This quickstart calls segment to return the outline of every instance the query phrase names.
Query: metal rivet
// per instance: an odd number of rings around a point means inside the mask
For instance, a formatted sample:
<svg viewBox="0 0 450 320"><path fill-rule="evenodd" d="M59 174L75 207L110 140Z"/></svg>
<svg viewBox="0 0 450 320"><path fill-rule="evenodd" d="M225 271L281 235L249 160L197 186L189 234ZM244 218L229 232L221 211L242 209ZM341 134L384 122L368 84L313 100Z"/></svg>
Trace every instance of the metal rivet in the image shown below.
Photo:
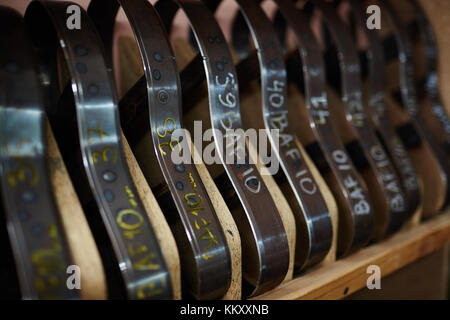
<svg viewBox="0 0 450 320"><path fill-rule="evenodd" d="M223 62L219 61L215 63L215 65L218 70L220 71L224 71L225 66L224 66Z"/></svg>
<svg viewBox="0 0 450 320"><path fill-rule="evenodd" d="M97 86L98 85L92 84L88 86L88 93L89 95L94 96L98 94L99 92L99 87Z"/></svg>
<svg viewBox="0 0 450 320"><path fill-rule="evenodd" d="M162 78L162 76L161 72L157 69L155 69L152 73L153 79L154 79L158 81Z"/></svg>
<svg viewBox="0 0 450 320"><path fill-rule="evenodd" d="M32 191L24 191L22 194L22 199L27 202L34 202L32 201L36 200L36 194Z"/></svg>
<svg viewBox="0 0 450 320"><path fill-rule="evenodd" d="M158 93L157 97L159 102L163 104L167 104L169 100L169 94L168 92L164 90L160 90Z"/></svg>
<svg viewBox="0 0 450 320"><path fill-rule="evenodd" d="M32 226L31 231L34 235L38 235L42 233L44 230L43 226L40 224L36 224Z"/></svg>
<svg viewBox="0 0 450 320"><path fill-rule="evenodd" d="M83 74L87 72L87 68L86 64L82 63L76 63L76 67L75 65L77 72L78 72Z"/></svg>
<svg viewBox="0 0 450 320"><path fill-rule="evenodd" d="M76 46L74 50L76 55L81 56L86 56L88 54L88 50L84 45L80 44Z"/></svg>
<svg viewBox="0 0 450 320"><path fill-rule="evenodd" d="M184 186L182 182L181 181L177 181L175 184L176 189L180 190L181 192L184 188Z"/></svg>
<svg viewBox="0 0 450 320"><path fill-rule="evenodd" d="M273 70L277 69L279 67L279 63L278 60L272 60L271 62L270 60L269 67L272 71Z"/></svg>
<svg viewBox="0 0 450 320"><path fill-rule="evenodd" d="M183 173L185 171L185 167L184 164L178 164L174 166L176 171L180 173Z"/></svg>
<svg viewBox="0 0 450 320"><path fill-rule="evenodd" d="M104 172L103 171L102 177L104 181L109 182L114 182L116 180L117 176L113 171L109 170L108 170Z"/></svg>
<svg viewBox="0 0 450 320"><path fill-rule="evenodd" d="M27 210L23 209L18 212L18 216L20 221L24 222L28 220L29 220L30 216L30 214Z"/></svg>
<svg viewBox="0 0 450 320"><path fill-rule="evenodd" d="M103 191L105 198L108 202L110 202L114 201L115 197L114 192L109 189L107 189Z"/></svg>
<svg viewBox="0 0 450 320"><path fill-rule="evenodd" d="M158 52L154 52L156 53L153 53L153 57L155 61L160 62L163 60L163 56Z"/></svg>

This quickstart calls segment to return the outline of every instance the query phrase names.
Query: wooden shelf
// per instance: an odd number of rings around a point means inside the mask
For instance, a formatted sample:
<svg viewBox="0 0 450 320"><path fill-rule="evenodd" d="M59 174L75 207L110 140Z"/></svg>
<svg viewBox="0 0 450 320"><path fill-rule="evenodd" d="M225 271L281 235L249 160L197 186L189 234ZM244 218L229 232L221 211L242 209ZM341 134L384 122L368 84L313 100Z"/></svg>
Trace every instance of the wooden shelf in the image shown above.
<svg viewBox="0 0 450 320"><path fill-rule="evenodd" d="M255 298L269 300L324 299L341 299L366 286L366 282L369 275L366 271L369 265L378 265L381 270L381 276L383 277L441 248L450 241L450 211L430 220L398 233L382 242L367 247L352 255L329 265L321 267L282 285L273 290Z"/></svg>

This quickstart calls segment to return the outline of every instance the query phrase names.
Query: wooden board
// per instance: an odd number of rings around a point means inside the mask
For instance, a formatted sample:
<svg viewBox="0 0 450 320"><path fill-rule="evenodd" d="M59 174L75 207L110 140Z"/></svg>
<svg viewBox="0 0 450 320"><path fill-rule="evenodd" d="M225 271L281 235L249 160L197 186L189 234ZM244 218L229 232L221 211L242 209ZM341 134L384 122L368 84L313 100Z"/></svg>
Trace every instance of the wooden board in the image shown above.
<svg viewBox="0 0 450 320"><path fill-rule="evenodd" d="M122 138L126 160L135 186L154 230L167 265L170 274L173 290L174 299L181 299L181 284L180 261L179 255L175 240L170 228L157 202L155 197L146 180L137 162L125 137L122 132Z"/></svg>
<svg viewBox="0 0 450 320"><path fill-rule="evenodd" d="M106 279L101 258L91 231L88 224L79 200L75 191L60 153L48 120L46 120L47 141L48 153L48 165L50 178L53 189L59 192L54 192L56 205L60 214L61 221L66 233L69 249L74 262L80 268L81 274L81 298L90 300L95 299L106 299L107 295L107 288Z"/></svg>
<svg viewBox="0 0 450 320"><path fill-rule="evenodd" d="M350 300L416 300L433 300L446 299L447 295L449 246L447 245L442 248L402 268L383 278L380 282L381 288L376 290L373 289L363 288L346 298Z"/></svg>
<svg viewBox="0 0 450 320"><path fill-rule="evenodd" d="M366 268L370 265L379 265L382 277L386 276L403 267L441 248L450 242L450 212L445 213L411 229L402 231L383 241L365 248L354 254L325 267L313 271L299 278L293 280L269 292L259 296L253 299L340 299L366 286L368 276Z"/></svg>
<svg viewBox="0 0 450 320"><path fill-rule="evenodd" d="M236 300L241 299L242 293L242 255L241 240L239 232L235 222L225 202L212 178L204 164L200 163L201 164L196 164L196 168L210 198L221 225L224 231L230 251L232 268L231 280L231 284L227 292L222 299L226 300ZM193 146L191 149L194 158L198 152Z"/></svg>

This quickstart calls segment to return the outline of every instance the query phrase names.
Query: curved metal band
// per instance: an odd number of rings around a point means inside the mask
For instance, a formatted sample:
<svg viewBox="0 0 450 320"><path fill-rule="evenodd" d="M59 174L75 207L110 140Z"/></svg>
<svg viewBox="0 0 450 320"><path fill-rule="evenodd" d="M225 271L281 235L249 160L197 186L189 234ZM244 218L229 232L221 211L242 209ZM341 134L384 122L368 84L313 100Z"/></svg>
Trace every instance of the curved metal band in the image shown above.
<svg viewBox="0 0 450 320"><path fill-rule="evenodd" d="M307 234L298 234L297 246L299 247L302 257L296 257L296 262L299 267L304 267L318 263L325 257L331 246L333 235L330 213L309 169L303 159L294 138L294 134L289 125L288 112L286 104L287 98L287 77L284 62L284 56L270 21L256 0L237 0L238 4L252 35L258 55L260 66L262 98L262 113L264 117L264 122L273 148L299 205L302 211ZM271 129L279 129L278 137L273 136ZM275 144L274 139L282 137L279 147Z"/></svg>
<svg viewBox="0 0 450 320"><path fill-rule="evenodd" d="M256 295L275 287L283 280L288 269L289 253L287 238L280 216L271 196L255 165L249 163L249 153L246 145L240 150L233 149L233 159L225 159L229 157L223 153L221 148L227 144L229 130L242 128L239 101L237 79L232 58L227 46L223 35L213 16L200 0L181 0L176 2L181 7L188 18L200 50L207 78L211 123L214 130L214 139L219 156L239 198L245 213L235 217L243 242L244 267L243 273L245 279L255 288L250 295ZM168 16L163 13L163 7L156 6L163 18ZM169 0L161 2L158 3L168 4ZM248 261L250 257L254 259L253 263ZM225 160L233 160L232 164ZM172 21L165 21L166 25Z"/></svg>
<svg viewBox="0 0 450 320"><path fill-rule="evenodd" d="M35 1L27 8L26 19L33 32L34 40L43 56L52 56L59 45L62 50L69 72L75 100L82 158L89 184L109 235L126 287L128 297L132 299L164 299L173 297L169 273L155 234L132 180L123 151L117 107L117 98L111 70L107 68L100 39L90 18L84 10L71 2L57 2ZM69 30L66 24L68 6L76 6L80 11L81 29ZM45 70L57 70L56 59L46 64ZM55 73L48 72L46 76L50 83L57 83L58 79L54 77Z"/></svg>
<svg viewBox="0 0 450 320"><path fill-rule="evenodd" d="M233 47L234 52L241 60L247 58L249 53L252 51L251 44L251 36L249 31L247 22L243 12L240 10L238 10L232 22L232 26L231 43ZM209 1L204 1L206 6L214 13L218 8L222 0L207 0ZM263 0L255 0L256 4L260 4Z"/></svg>
<svg viewBox="0 0 450 320"><path fill-rule="evenodd" d="M373 229L373 214L366 188L360 176L354 167L347 152L338 135L331 119L326 91L325 68L321 51L309 26L307 17L299 10L291 0L277 0L280 17L284 18L293 31L299 46L299 52L302 58L303 66L297 72L303 73L305 88L305 94L311 126L323 150L328 163L339 185L339 190L335 191L342 195L336 199L345 198L346 204L339 203L340 208L348 206L348 210L342 210L340 218L342 225L346 224L351 225L344 230L351 230L351 234L339 235L339 254L344 255L356 250L366 244L370 239ZM350 215L344 218L345 213Z"/></svg>
<svg viewBox="0 0 450 320"><path fill-rule="evenodd" d="M442 103L438 86L438 76L437 72L438 64L438 53L435 35L431 24L422 7L417 0L411 0L412 5L414 6L419 26L420 34L424 42L425 50L426 75L425 88L431 103L431 111L439 122L445 134L443 148L447 149L447 155L450 151L450 119Z"/></svg>
<svg viewBox="0 0 450 320"><path fill-rule="evenodd" d="M375 30L369 30L366 26L366 19L367 15L359 0L350 0L351 8L350 13L353 16L357 26L362 30L367 42L367 47L365 53L368 63L368 101L372 118L383 140L383 144L386 148L395 167L400 176L403 188L408 204L408 216L412 215L417 209L420 203L420 193L418 181L410 159L403 144L395 132L388 115L385 101L384 84L385 75L384 70L384 55L382 42Z"/></svg>
<svg viewBox="0 0 450 320"><path fill-rule="evenodd" d="M205 188L194 165L188 148L180 148L182 139L171 135L175 130L182 128L181 103L181 92L178 73L174 55L170 46L166 32L156 11L147 0L119 0L129 20L141 53L146 79L151 131L159 165L163 174L179 213L183 228L175 228L174 231L182 232L175 238L180 242L183 278L186 280L188 289L197 299L214 299L222 297L226 293L231 281L231 262L230 253L224 233ZM94 6L99 6L115 16L117 12L104 8L113 2L108 2L92 0L90 6L96 13L101 11ZM189 160L175 165L171 158L172 152L178 152L179 148L184 154ZM111 38L109 34L101 34L103 39ZM92 19L96 21L98 17L91 15ZM112 46L107 51L112 55Z"/></svg>
<svg viewBox="0 0 450 320"><path fill-rule="evenodd" d="M243 23L242 18L239 13L234 18L232 25L232 35L231 42L234 49L241 58L246 58L250 52L250 41L249 34L245 32L245 33L242 32L243 28ZM272 24L278 37L278 39L284 53L286 54L287 26L288 28L287 22L285 18L278 8L274 14L272 20ZM309 19L312 12L313 6L308 0L301 10L305 16ZM264 0L259 0L257 1L261 2ZM298 7L295 8L298 10ZM293 1L294 3L297 1Z"/></svg>
<svg viewBox="0 0 450 320"><path fill-rule="evenodd" d="M45 117L40 87L34 63L32 46L23 19L18 12L0 5L0 42L8 46L7 50L0 50L0 171L1 193L7 220L7 227L17 268L22 297L26 299L79 299L79 291L68 289L66 284L67 278L66 269L73 263L53 195L47 164L47 155Z"/></svg>
<svg viewBox="0 0 450 320"><path fill-rule="evenodd" d="M247 58L252 49L250 43L251 45L250 33L248 29L248 24L246 20L245 15L240 9L233 18L232 25L231 42L233 49L235 53L241 60ZM259 5L261 2L261 0L255 0L254 2Z"/></svg>
<svg viewBox="0 0 450 320"><path fill-rule="evenodd" d="M390 211L388 225L384 233L391 233L399 229L405 220L406 216L407 208L405 196L401 188L400 182L391 162L377 138L374 131L373 125L367 117L366 109L362 101L360 68L357 54L357 50L345 25L339 18L332 5L320 0L312 0L316 7L322 13L324 24L328 26L329 31L338 51L338 57L340 64L342 98L348 120L352 126L363 148L366 157L372 169L376 175L378 184L382 187L386 197Z"/></svg>
<svg viewBox="0 0 450 320"><path fill-rule="evenodd" d="M407 29L398 13L388 1L381 1L380 4L384 10L393 29L395 36L400 66L400 78L401 96L404 107L412 119L412 123L419 136L423 138L428 143L437 159L441 168L441 179L446 183L446 198L442 209L446 208L450 203L450 164L446 155L439 144L433 136L431 132L420 113L415 84L414 79L414 67L413 56L414 54L412 44L408 36Z"/></svg>

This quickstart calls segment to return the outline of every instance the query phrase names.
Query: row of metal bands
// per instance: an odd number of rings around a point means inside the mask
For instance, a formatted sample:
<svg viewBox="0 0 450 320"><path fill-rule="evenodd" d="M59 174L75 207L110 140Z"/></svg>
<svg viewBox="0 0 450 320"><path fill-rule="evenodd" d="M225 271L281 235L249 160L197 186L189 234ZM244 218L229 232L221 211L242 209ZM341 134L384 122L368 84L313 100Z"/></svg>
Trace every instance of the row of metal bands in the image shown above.
<svg viewBox="0 0 450 320"><path fill-rule="evenodd" d="M382 190L392 218L382 230L377 230L376 235L377 238L381 237L387 233L391 233L398 229L411 212L414 212L418 203L418 199L412 200L411 206L408 202L408 198L405 195L403 186L391 162L377 138L373 129L367 125L368 119L365 114L367 110L364 109L361 98L361 94L357 94L358 91L353 90L354 99L347 100L347 105L356 109L360 108L360 112L353 110L350 115L363 118L351 122L356 129L359 143L363 143L364 149L358 148L358 152L363 151L365 155L359 155L362 161L370 165L371 170L375 173L378 182ZM408 187L418 194L418 188L412 167L398 139L394 139L395 149L398 158L402 158L402 164L403 170L408 179ZM274 19L274 23L282 40L285 39L286 25L284 21L282 13L278 10ZM242 35L233 39L233 44L238 46L238 51L240 51L240 55L244 55L243 49L251 47L243 42L248 40ZM245 34L240 23L240 19L236 16L233 28L233 34ZM295 60L296 56L291 55L288 59L289 70L295 66L295 70L302 68L295 65L303 62ZM314 7L313 3L310 1L305 4L303 10L312 15ZM335 13L331 13L331 8L327 5L324 9L330 9L328 12L332 19ZM332 22L336 22L340 26L345 27L335 18ZM352 157L355 162L357 154L353 152ZM302 84L302 79L297 79L298 84ZM355 99L359 100L361 104L354 103ZM365 125L357 126L358 122ZM319 10L323 11L319 3ZM339 35L343 36L341 31ZM295 78L299 78L296 74ZM351 149L349 144L348 148Z"/></svg>
<svg viewBox="0 0 450 320"><path fill-rule="evenodd" d="M439 162L441 173L441 179L446 183L446 196L443 208L446 208L450 203L450 164L447 156L444 152L441 147L436 141L420 113L415 84L414 79L415 74L413 58L414 53L411 41L408 36L408 32L399 15L395 8L388 2L380 2L381 7L386 9L388 19L393 29L395 36L400 65L400 82L402 102L411 119L416 132L428 143Z"/></svg>
<svg viewBox="0 0 450 320"><path fill-rule="evenodd" d="M294 135L289 124L286 104L287 96L287 80L283 54L271 24L267 17L260 7L258 1L238 1L243 22L242 26L246 30L240 30L240 34L247 34L250 27L255 44L258 49L259 67L250 68L258 72L240 72L238 67L238 73L239 85L251 80L261 73L261 84L263 99L262 112L266 129L279 129L283 138L278 149L273 143L275 138L269 134L273 146L281 165L298 203L302 210L303 216L296 219L302 220L306 228L301 228L302 232L297 236L296 259L296 265L301 268L318 263L328 252L332 240L331 219L323 197L306 164L303 160L294 140ZM218 3L214 0L208 8L212 11L218 8ZM251 63L256 64L257 60L245 61L240 61L239 66ZM252 73L255 77L250 76Z"/></svg>
<svg viewBox="0 0 450 320"><path fill-rule="evenodd" d="M381 231L381 235L392 232L400 227L406 217L406 212L410 213L415 206L414 204L411 206L407 205L405 197L402 190L402 185L400 185L399 180L396 176L396 173L383 150L373 134L372 137L376 143L377 148L372 148L372 154L375 149L377 158L373 160L377 160L376 166L371 165L379 170L377 176L381 186L383 186L385 191L391 196L388 200L391 210L396 216L398 218L391 219L390 223L382 233ZM286 26L282 19L282 12L278 10L277 19L277 23ZM314 90L317 85L312 85L310 90ZM291 9L295 10L295 6L293 4ZM311 6L309 6L307 10L311 11ZM307 56L314 56L308 52ZM407 160L403 151L403 158ZM241 28L240 33L245 33ZM301 67L296 67L296 70L301 69ZM240 44L241 48L246 47ZM417 193L417 184L415 190ZM365 109L361 111L365 113ZM410 165L408 169L412 169ZM415 178L413 174L411 178ZM385 178L389 176L389 180ZM307 62L304 62L306 67ZM242 40L245 37L241 37ZM413 170L409 170L410 173ZM236 29L237 25L234 26ZM417 180L414 179L413 182Z"/></svg>
<svg viewBox="0 0 450 320"><path fill-rule="evenodd" d="M102 44L94 25L85 11L80 7L82 28L69 31L66 25L66 11L71 2L57 2L35 1L28 7L25 17L32 31L33 39L42 57L54 57L58 46L62 50L70 75L75 102L79 136L84 167L91 189L109 235L126 287L128 297L132 299L162 298L172 298L172 288L168 270L151 223L140 199L126 163L120 133L117 106L117 99L111 70L105 61ZM49 83L58 83L56 76L56 59L46 64L43 69L49 71L45 75ZM60 107L71 108L68 104ZM56 105L57 101L53 100L51 104Z"/></svg>
<svg viewBox="0 0 450 320"><path fill-rule="evenodd" d="M22 297L26 299L79 299L79 290L69 290L66 284L67 276L66 271L73 263L53 195L47 164L47 156L45 118L45 113L37 75L32 55L33 51L23 18L15 11L0 6L0 42L8 45L8 50L0 50L0 153L1 193L7 220L7 226L17 268Z"/></svg>
<svg viewBox="0 0 450 320"><path fill-rule="evenodd" d="M238 66L238 71L242 66L245 71L249 69L254 70L258 68L248 67L249 64L255 63L255 60L250 55L249 59L247 59L243 61L240 62ZM362 199L355 199L353 208L356 208L356 210L363 208L367 208L369 206L366 198ZM367 242L370 237L371 229L368 225L366 220L365 227L366 225L366 227L362 233L366 233L366 237L361 237L361 246L365 244ZM245 75L238 74L239 82L241 85L243 78L247 81L251 81L254 77L249 76L249 73L243 74ZM217 7L217 3L213 1L211 10L213 10ZM199 75L192 75L192 71L193 70L189 70L189 75L191 75L195 78L195 77L199 78ZM191 83L190 88L194 89L196 87L192 84ZM352 167L352 166L346 166L350 171ZM192 64L196 64L196 59L194 59ZM349 246L348 248L344 250L346 254L347 253L347 249L351 248ZM340 154L346 151L339 152L339 149L338 152ZM355 238L356 242L358 242L358 238ZM351 242L346 245L348 246L351 245ZM244 33L243 30L240 30L241 33ZM198 80L192 81L198 83ZM361 204L363 201L366 205ZM339 161L342 161L341 157L340 157ZM362 188L358 188L359 191ZM356 249L356 245L355 247L352 249ZM189 69L188 67L184 70ZM246 66L242 65L246 64ZM182 73L182 77L183 79L183 75ZM340 164L341 166L342 168L342 164ZM354 181L355 179L351 180ZM254 71L253 74L255 74ZM192 79L192 77L189 78ZM370 212L367 213L370 214ZM362 183L361 186L363 185Z"/></svg>
<svg viewBox="0 0 450 320"><path fill-rule="evenodd" d="M388 121L387 117L381 116L385 108L382 108L381 103L383 99L377 88L370 88L371 93L374 98L369 101L369 104L377 109L372 111L380 113L380 115L374 115L378 128L384 136L390 136L394 139L385 139L385 146L391 156L393 162L396 166L401 177L402 186L405 192L405 199L408 203L404 206L404 219L406 219L409 215L415 211L420 201L418 185L416 176L410 160L402 144L397 136L389 134L388 130L393 130ZM278 31L281 41L285 45L286 24L283 20L281 13L277 11L274 18L274 24ZM337 83L341 82L333 75L340 73L335 69L340 67L336 60L336 65L330 66L327 60L327 69L334 70L327 73L328 79L333 78ZM370 83L378 86L384 82L376 81L374 77L378 78L383 75L378 72L384 70L378 66L376 70L377 74L370 74L371 79ZM370 55L372 70L374 62L378 65L383 56L379 54ZM304 6L303 11L306 11L310 17L314 10L314 5L309 1ZM287 63L289 67L296 65L295 56L289 56ZM234 39L236 45L245 48L244 44L238 42L238 40L242 41L245 37L241 37ZM400 194L395 192L391 195L402 202ZM364 23L364 31L370 35L374 36L375 31L369 32ZM357 13L353 10L356 20L362 18L361 13ZM352 0L353 7L360 6L359 2L355 3ZM329 49L326 53L326 58L329 59L329 54L332 53ZM387 170L392 172L393 167L390 164ZM377 44L370 41L370 45L376 46ZM390 203L399 204L398 200ZM340 3L340 1L335 1L334 4ZM399 185L396 181L396 190ZM325 39L331 41L329 36ZM382 47L380 52L384 55ZM385 183L385 190L387 187L387 183ZM394 227L391 231L395 230L395 223ZM372 51L377 49L370 48ZM323 35L329 35L328 32ZM234 28L238 27L237 23ZM380 120L379 124L376 120ZM396 220L400 223L400 219ZM356 155L352 154L353 158ZM333 57L333 63L335 62Z"/></svg>
<svg viewBox="0 0 450 320"><path fill-rule="evenodd" d="M308 167L302 158L301 153L295 141L294 134L289 123L289 119L287 107L287 79L283 53L271 23L257 2L253 0L238 0L238 3L252 33L260 62L260 67L262 95L262 109L266 130L278 129L279 133L275 137L270 130L269 135L273 146L273 150L276 154L302 211L306 230L297 235L296 258L296 264L300 267L316 264L324 258L330 249L333 236L330 214L324 199ZM282 137L278 147L273 141Z"/></svg>
<svg viewBox="0 0 450 320"><path fill-rule="evenodd" d="M188 288L197 299L213 299L222 297L226 292L230 284L231 270L231 263L229 249L222 229L208 195L195 167L192 163L189 148L181 146L183 136L177 138L171 134L177 129L181 129L181 91L174 57L165 31L157 12L149 2L145 0L122 1L118 1L124 9L133 29L140 50L147 82L150 125L158 161L178 210L183 226L182 234L177 235L176 240L184 239L184 243L178 246L183 249L182 254L182 271ZM100 12L95 7L100 5L103 10L109 4L102 1L93 0L90 6L89 12ZM175 164L171 159L172 151L183 153L182 162ZM107 44L110 34L100 34ZM106 9L107 12L115 16L117 11ZM102 21L95 16L91 15L94 21ZM111 27L100 29L114 31ZM114 19L104 19L103 19L114 23ZM183 161L183 157L189 157L188 161Z"/></svg>
<svg viewBox="0 0 450 320"><path fill-rule="evenodd" d="M346 232L339 235L339 243L338 248L339 254L343 255L362 247L369 241L373 228L373 213L369 203L369 198L365 186L353 165L342 143L339 139L330 116L326 88L324 63L320 49L310 28L306 17L290 0L279 0L277 3L281 18L285 18L296 36L304 68L296 67L295 72L303 72L305 91L311 126L324 149L327 160L340 187L338 191L343 193L336 199L342 199L346 203L340 203L340 208L348 209L341 211L349 216L341 216L340 225L345 227ZM356 190L360 191L360 197L351 196ZM352 185L348 185L348 181L352 181Z"/></svg>
<svg viewBox="0 0 450 320"><path fill-rule="evenodd" d="M250 295L255 295L273 288L283 280L287 271L289 260L289 254L286 233L277 209L263 180L255 165L249 162L249 152L247 146L240 150L233 150L233 163L227 163L226 156L220 151L222 146L226 146L227 131L231 129L241 129L242 125L239 105L239 93L236 73L231 55L229 51L223 35L212 14L201 1L192 0L176 1L188 18L202 57L207 80L211 121L212 127L215 131L215 144L219 151L219 155L226 171L242 204L245 213L235 217L243 242L243 253L248 259L244 260L243 271L244 277L250 285L254 287ZM175 12L169 1L160 1L156 6L168 30ZM222 140L218 137L217 133L222 133Z"/></svg>
<svg viewBox="0 0 450 320"><path fill-rule="evenodd" d="M310 76L307 80L307 96L310 118L314 132L325 148L326 161L323 157L322 152L316 145L307 146L308 152L314 150L316 164L323 166L323 161L328 162L325 167L331 166L334 176L342 188L333 191L339 193L338 200L341 211L349 215L345 220L341 219L341 227L345 226L345 232L340 232L339 254L346 254L364 245L371 237L373 222L363 219L365 228L355 230L361 230L359 234L355 235L354 217L358 217L356 212L366 212L368 217L372 215L365 186L358 174L355 170L333 128L332 121L325 121L329 115L327 100L325 90L325 80L319 81L324 74L318 66L320 62L311 62L310 59L316 59L322 56L316 44L317 49L313 48L314 36L309 29L306 18L299 12L300 16L291 18L290 24L297 30L297 35L303 58L306 59L305 67L312 66L314 76ZM249 39L241 35L238 39L233 39L233 44L238 46L239 55L248 57L239 63L238 70L245 70L246 76L238 75L241 80L250 81L253 77L248 74L255 69L249 65L254 63L253 54L244 53L244 48L250 48L250 45L242 43ZM246 26L239 22L239 14L235 17L233 29L234 34L247 34L246 30L242 29ZM293 12L298 11L294 5L288 2L278 2L279 7L289 6L289 10L285 9L287 18ZM278 23L286 26L282 11L277 11L276 19ZM348 189L345 185L344 178L352 182L352 190ZM303 90L303 81L297 81L297 85ZM303 70L301 66L296 66L294 71ZM310 53L316 51L316 54Z"/></svg>
<svg viewBox="0 0 450 320"><path fill-rule="evenodd" d="M356 134L372 170L375 174L378 184L381 186L388 205L389 211L388 222L385 229L379 231L378 237L391 233L399 229L402 225L405 219L407 210L406 200L396 172L391 162L377 138L372 125L368 118L367 109L363 104L359 61L356 48L352 41L351 36L347 28L339 18L331 5L321 1L313 1L315 5L319 8L323 18L323 25L327 25L327 28L338 51L338 56L340 64L342 100L344 104L347 116ZM377 212L374 217L378 217Z"/></svg>
<svg viewBox="0 0 450 320"><path fill-rule="evenodd" d="M385 64L382 42L375 30L371 30L366 27L366 22L365 18L366 14L358 0L351 0L351 9L350 13L360 30L362 30L367 42L367 48L365 54L368 61L368 102L370 109L370 113L377 129L382 137L383 143L390 155L392 161L399 174L408 204L407 216L411 215L416 211L420 201L420 193L417 178L405 148L398 137L395 133L387 112L384 89L385 72L384 71L384 62Z"/></svg>
<svg viewBox="0 0 450 320"><path fill-rule="evenodd" d="M195 59L181 72L181 83L183 91L182 93L185 112L188 106L184 98L191 96L185 93L191 88L195 88L203 81L205 74L204 70L202 66L203 62L201 55L197 55ZM121 105L132 104L137 112L146 107L146 99L142 99L146 81L142 78L137 81L134 87L127 92L121 102ZM158 1L155 6L167 30L171 30L172 22L175 15L178 10L178 5L171 1ZM252 170L243 170L244 173L248 173L249 177L244 177L244 188L251 187L258 189L258 194L263 195L267 191L264 185L261 190L260 183L256 184L255 176ZM285 270L283 270L275 281L272 279L268 281L265 288L260 289L261 292L276 285L276 283L282 280ZM244 220L248 219L240 215L239 218L235 217L242 232L244 226L249 226ZM244 276L250 282L255 282L255 275L251 276L244 271ZM249 238L243 241L249 244L254 241L252 238L252 232L247 229ZM278 259L280 265L272 265L276 268L283 264L282 270L287 259ZM287 257L287 250L278 250L278 254ZM251 263L244 265L244 270L252 269ZM207 41L215 40L219 39L211 37ZM250 207L243 204L244 210ZM278 222L275 226L277 229L280 225ZM249 166L238 166L245 169ZM269 273L273 270L265 268ZM271 199L268 195L264 198ZM259 261L257 266L262 266ZM260 283L265 282L261 278ZM273 210L271 206L268 211ZM258 236L258 227L256 229L257 234ZM274 254L267 254L268 257ZM239 199L243 199L238 194ZM243 224L238 222L242 220ZM256 261L253 258L249 260ZM258 243L263 244L260 240ZM248 195L252 196L252 192Z"/></svg>
<svg viewBox="0 0 450 320"><path fill-rule="evenodd" d="M373 135L373 139L378 143L377 147L373 147L366 146L375 165L379 179L384 182L383 186L387 194L391 210L391 216L395 215L393 219L390 219L387 229L388 234L393 232L399 229L404 221L414 212L419 202L419 193L417 180L408 157L399 139L389 134L389 124L384 103L384 94L382 88L384 82L383 75L383 53L381 50L381 43L377 39L373 39L374 43L368 43L369 49L366 51L371 69L368 73L369 80L368 107L365 111L369 117L367 119L378 119L378 116L384 114L384 127L378 127L379 122L375 120L375 127L366 130L374 134L377 127L382 133L379 141L376 135ZM370 32L366 26L361 8L359 14L352 10L350 12L356 19L363 29L364 34L375 37L374 31ZM388 142L382 144L391 156L389 159L379 143L383 141L383 136L388 138ZM377 46L379 56L374 56L370 55L371 45ZM406 181L399 179L399 171L404 173L402 179L406 174L406 179L409 179L408 184L400 183ZM393 164L399 164L401 170L395 170ZM414 189L412 195L408 192L411 187ZM360 4L356 3L353 7L354 10ZM412 206L408 195L412 197ZM336 5L341 1L335 1Z"/></svg>
<svg viewBox="0 0 450 320"><path fill-rule="evenodd" d="M306 16L289 1L277 1L279 9L278 22L283 22L285 18L293 30L299 44L299 52L302 57L304 65L307 71L304 76L305 82L308 112L314 134L321 141L320 146L313 145L307 148L309 152L314 151L314 158L316 164L332 170L334 177L339 185L338 190L332 190L338 194L337 198L341 211L344 215L341 219L341 229L346 231L339 233L339 240L338 251L340 255L345 255L363 246L369 241L373 227L372 214L367 193L365 186L350 160L334 129L332 121L328 121L329 113L325 86L324 67L320 50L313 34L308 25ZM238 70L246 70L246 76L240 78L248 81L257 76L254 71L252 77L247 70L254 70L249 65L254 63L253 54L246 54L247 58L241 61L238 66ZM294 73L300 72L299 77L302 78L303 66L296 67ZM303 92L303 80L297 82ZM321 147L325 149L325 159L323 159ZM347 187L346 182L352 181L351 186ZM239 33L249 33L241 29ZM242 50L240 55L245 56ZM364 228L358 228L361 224ZM364 213L360 217L359 213Z"/></svg>

